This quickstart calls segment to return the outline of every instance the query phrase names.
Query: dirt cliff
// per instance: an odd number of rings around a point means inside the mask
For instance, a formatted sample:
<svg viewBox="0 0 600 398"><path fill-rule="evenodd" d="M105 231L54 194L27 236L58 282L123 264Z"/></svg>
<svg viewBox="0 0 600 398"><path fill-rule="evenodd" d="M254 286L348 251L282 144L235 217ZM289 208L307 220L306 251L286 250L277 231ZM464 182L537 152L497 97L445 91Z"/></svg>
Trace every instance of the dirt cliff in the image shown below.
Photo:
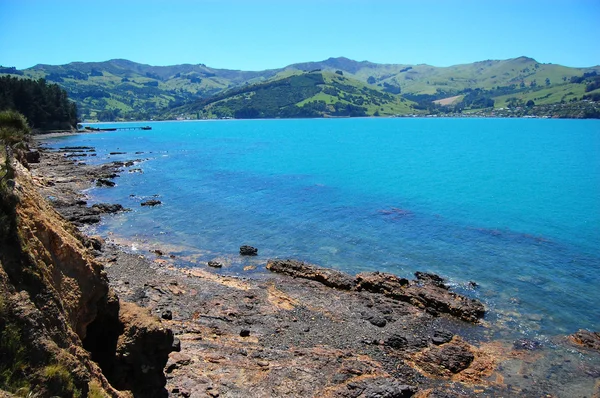
<svg viewBox="0 0 600 398"><path fill-rule="evenodd" d="M101 397L158 396L165 394L163 368L172 349L173 335L145 310L132 304L122 304L110 288L103 266L94 259L86 245L89 241L51 207L40 195L28 169L18 162L14 162L15 179L3 182L1 187L0 278L0 389L21 396Z"/></svg>

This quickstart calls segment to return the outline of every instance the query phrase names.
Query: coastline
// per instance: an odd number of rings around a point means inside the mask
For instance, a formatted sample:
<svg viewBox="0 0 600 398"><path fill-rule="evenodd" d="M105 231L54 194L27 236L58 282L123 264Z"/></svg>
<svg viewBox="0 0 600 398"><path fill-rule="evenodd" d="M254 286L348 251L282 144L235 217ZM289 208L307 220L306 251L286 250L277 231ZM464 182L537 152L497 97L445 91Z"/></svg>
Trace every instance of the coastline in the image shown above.
<svg viewBox="0 0 600 398"><path fill-rule="evenodd" d="M392 298L379 291L333 288L322 283L324 270L312 267L307 272L313 279L274 274L260 280L219 275L203 269L180 269L171 265L159 255L142 256L125 252L116 245L97 237L88 237L98 261L104 264L111 286L121 298L148 308L173 330L181 345L181 352L172 353L166 368L168 390L172 396L249 396L306 396L317 395L347 397L370 396L456 396L552 394L551 385L535 384L527 377L516 383L506 382L509 376L500 365L506 363L533 363L541 358L537 344L512 345L506 342L475 340L459 336L466 329L485 329L412 303ZM34 179L45 197L51 197L55 207L66 218L78 225L97 220L112 209L88 207L81 192L100 179L112 180L123 166L117 162L98 166L82 165L65 157L77 151L52 152L41 149L41 163L32 167ZM437 294L445 294L439 286L420 280L420 294L427 294L428 286ZM521 366L515 373L530 371L532 367Z"/></svg>

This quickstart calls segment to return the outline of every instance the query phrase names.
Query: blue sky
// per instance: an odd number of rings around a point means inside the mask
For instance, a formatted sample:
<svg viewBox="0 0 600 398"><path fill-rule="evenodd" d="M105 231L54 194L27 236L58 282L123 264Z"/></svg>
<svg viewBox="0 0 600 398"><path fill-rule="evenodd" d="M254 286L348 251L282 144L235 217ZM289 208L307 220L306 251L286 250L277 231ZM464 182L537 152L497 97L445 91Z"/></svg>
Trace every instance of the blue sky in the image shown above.
<svg viewBox="0 0 600 398"><path fill-rule="evenodd" d="M40 63L61 64L76 61L103 61L117 57L152 65L195 64L201 63L218 68L257 70L282 67L291 63L322 60L331 57L343 56L360 61L365 60L379 63L426 64L442 66L492 59L505 59L526 55L544 63L555 63L570 66L592 66L600 64L600 0L513 0L497 1L475 0L413 0L409 1L365 0L242 1L226 0L120 0L0 0L0 65L24 68Z"/></svg>

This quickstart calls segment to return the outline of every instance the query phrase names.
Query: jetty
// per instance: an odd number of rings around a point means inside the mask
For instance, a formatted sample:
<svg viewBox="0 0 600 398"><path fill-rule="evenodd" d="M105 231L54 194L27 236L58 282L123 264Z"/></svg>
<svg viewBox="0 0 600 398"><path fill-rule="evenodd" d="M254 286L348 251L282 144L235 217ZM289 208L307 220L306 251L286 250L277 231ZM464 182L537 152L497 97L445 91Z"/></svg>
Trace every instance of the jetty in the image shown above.
<svg viewBox="0 0 600 398"><path fill-rule="evenodd" d="M150 130L153 129L149 126L134 126L130 127L108 128L99 128L88 126L84 126L84 130L88 131L101 132L113 131L132 130Z"/></svg>

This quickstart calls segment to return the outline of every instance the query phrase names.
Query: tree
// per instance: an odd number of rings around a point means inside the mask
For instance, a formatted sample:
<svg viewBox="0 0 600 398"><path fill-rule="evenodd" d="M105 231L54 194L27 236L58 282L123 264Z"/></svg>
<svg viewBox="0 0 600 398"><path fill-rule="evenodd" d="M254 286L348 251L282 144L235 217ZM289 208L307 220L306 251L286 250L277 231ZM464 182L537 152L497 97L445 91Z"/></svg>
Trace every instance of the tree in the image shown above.
<svg viewBox="0 0 600 398"><path fill-rule="evenodd" d="M533 100L529 100L526 102L526 106L530 108L531 107L535 106L535 102Z"/></svg>
<svg viewBox="0 0 600 398"><path fill-rule="evenodd" d="M545 84L546 86L550 86L551 83L549 78L546 78L545 80Z"/></svg>
<svg viewBox="0 0 600 398"><path fill-rule="evenodd" d="M367 83L370 84L374 84L376 83L376 79L372 76L369 76L368 80L367 78Z"/></svg>
<svg viewBox="0 0 600 398"><path fill-rule="evenodd" d="M13 150L17 148L23 141L25 136L29 134L30 130L29 126L25 117L17 111L10 110L0 112L0 142L2 146L4 159L4 164L0 173L0 182L2 182L6 179L13 179L14 171L12 167Z"/></svg>

